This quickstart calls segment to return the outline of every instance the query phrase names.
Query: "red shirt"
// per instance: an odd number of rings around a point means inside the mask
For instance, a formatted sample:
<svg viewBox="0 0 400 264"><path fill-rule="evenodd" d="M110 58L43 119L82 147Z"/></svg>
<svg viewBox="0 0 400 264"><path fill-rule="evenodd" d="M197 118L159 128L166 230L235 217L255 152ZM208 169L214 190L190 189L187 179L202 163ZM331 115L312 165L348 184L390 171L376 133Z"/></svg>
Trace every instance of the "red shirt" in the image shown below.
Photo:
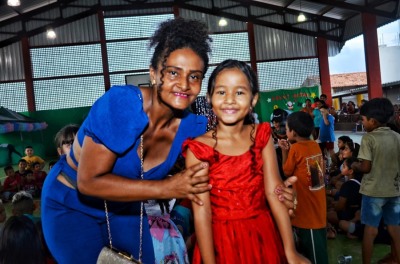
<svg viewBox="0 0 400 264"><path fill-rule="evenodd" d="M13 191L17 192L19 190L21 183L21 177L17 175L12 176L14 177L7 177L4 182L3 189L5 191Z"/></svg>

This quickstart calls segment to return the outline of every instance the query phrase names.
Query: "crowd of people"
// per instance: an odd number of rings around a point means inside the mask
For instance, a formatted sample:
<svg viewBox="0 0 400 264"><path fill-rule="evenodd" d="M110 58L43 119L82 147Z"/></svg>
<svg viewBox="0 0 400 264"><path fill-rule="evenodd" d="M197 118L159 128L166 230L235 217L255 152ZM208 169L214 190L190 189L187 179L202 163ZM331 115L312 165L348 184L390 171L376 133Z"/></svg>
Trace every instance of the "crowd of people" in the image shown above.
<svg viewBox="0 0 400 264"><path fill-rule="evenodd" d="M43 170L44 160L36 156L32 147L28 145L16 171L10 166L5 167L6 178L3 186L2 199L13 204L12 216L4 223L0 235L0 263L20 263L27 255L17 255L16 250L24 246L33 263L96 263L101 250L109 245L144 263L328 263L327 239L335 237L338 228L350 238L362 237L363 263L370 263L375 238L386 231L392 245L391 261L400 263L400 179L400 135L386 126L394 114L394 107L386 98L376 98L364 103L359 110L366 133L358 146L347 136L338 137L338 153L334 152L335 137L334 133L335 115L324 94L317 98L306 100L303 110L289 114L276 111L270 123L256 123L253 110L259 97L259 86L256 74L246 63L236 60L225 60L212 71L207 88L207 99L215 117L211 127L207 118L191 112L189 108L200 92L202 80L208 68L211 39L204 24L198 21L178 18L162 22L149 41L154 50L149 68L151 87L114 86L95 102L82 126L67 125L58 132L55 138L59 159L46 174ZM34 197L41 197L41 218L34 217ZM27 245L16 242L17 233L31 244ZM6 219L0 203L0 220ZM346 111L350 114L355 111L347 106ZM387 156L399 162L389 162Z"/></svg>

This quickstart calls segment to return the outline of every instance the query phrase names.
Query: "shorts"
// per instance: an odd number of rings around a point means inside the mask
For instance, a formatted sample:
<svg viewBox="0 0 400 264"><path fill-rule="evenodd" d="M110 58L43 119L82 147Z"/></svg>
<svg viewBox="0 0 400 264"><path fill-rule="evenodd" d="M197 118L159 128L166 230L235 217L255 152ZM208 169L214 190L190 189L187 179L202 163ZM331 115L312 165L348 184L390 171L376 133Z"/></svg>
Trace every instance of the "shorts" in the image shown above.
<svg viewBox="0 0 400 264"><path fill-rule="evenodd" d="M361 222L366 225L378 228L381 219L383 216L384 224L394 226L400 225L400 197L373 197L365 195L362 195L361 218Z"/></svg>
<svg viewBox="0 0 400 264"><path fill-rule="evenodd" d="M319 145L321 149L321 151L324 151L325 149L329 151L329 150L333 150L334 148L334 142L323 142L319 143Z"/></svg>
<svg viewBox="0 0 400 264"><path fill-rule="evenodd" d="M295 235L296 248L298 252L302 254L306 257L313 263L328 263L327 239L326 238L326 228L318 229L306 229L295 227L293 227L294 237Z"/></svg>

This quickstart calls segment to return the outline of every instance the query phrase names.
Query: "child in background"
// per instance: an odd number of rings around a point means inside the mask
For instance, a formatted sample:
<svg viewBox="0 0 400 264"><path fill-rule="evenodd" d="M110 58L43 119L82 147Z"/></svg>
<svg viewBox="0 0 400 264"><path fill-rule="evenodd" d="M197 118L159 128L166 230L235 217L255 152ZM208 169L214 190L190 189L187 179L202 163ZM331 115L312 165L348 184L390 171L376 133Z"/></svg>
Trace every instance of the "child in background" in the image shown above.
<svg viewBox="0 0 400 264"><path fill-rule="evenodd" d="M0 236L0 263L20 263L41 264L45 263L44 253L38 230L33 222L27 216L21 215L23 216L11 216L6 222Z"/></svg>
<svg viewBox="0 0 400 264"><path fill-rule="evenodd" d="M392 104L387 98L375 98L363 104L360 110L360 114L362 117L362 123L367 133L363 135L358 157L362 161L358 163L353 163L352 168L365 174L364 175L361 184L360 192L362 196L361 221L365 225L362 246L363 263L370 263L373 251L373 242L377 235L379 223L382 217L392 240L396 254L396 262L400 263L400 171L400 135L385 125L393 115L395 111Z"/></svg>
<svg viewBox="0 0 400 264"><path fill-rule="evenodd" d="M355 230L355 223L359 220L355 213L361 210L361 194L359 193L362 174L354 171L351 167L354 162L358 162L358 159L354 157L350 157L345 159L343 163L342 169L342 173L347 179L342 185L338 194L338 200L333 203L334 209L328 213L328 221L333 225L338 225L340 229L346 232L350 238L355 238L351 235Z"/></svg>
<svg viewBox="0 0 400 264"><path fill-rule="evenodd" d="M34 155L34 150L32 146L26 146L25 151L26 156L22 158L26 160L27 164L26 170L33 170L33 165L36 161L37 162L41 165L41 169L43 169L45 165L45 162L41 157Z"/></svg>
<svg viewBox="0 0 400 264"><path fill-rule="evenodd" d="M3 185L3 198L5 202L10 201L14 195L16 193L20 190L21 186L21 177L15 173L13 167L11 166L6 166L4 169L6 177L6 178Z"/></svg>
<svg viewBox="0 0 400 264"><path fill-rule="evenodd" d="M345 159L353 157L357 157L359 149L359 144L357 143L353 143L352 139L351 141L346 141L341 148L342 158L343 159ZM345 175L343 175L341 171L338 175L331 177L330 182L331 187L333 187L328 194L329 195L335 196L337 192L341 187L342 183L346 181L345 179Z"/></svg>
<svg viewBox="0 0 400 264"><path fill-rule="evenodd" d="M21 181L22 184L26 177L26 171L27 163L25 159L20 159L18 162L18 171L16 172L15 173L16 176L20 177Z"/></svg>
<svg viewBox="0 0 400 264"><path fill-rule="evenodd" d="M319 138L320 126L322 118L322 115L320 110L319 109L323 104L324 103L320 101L318 97L314 99L313 115L314 129L312 135L314 140L316 140Z"/></svg>
<svg viewBox="0 0 400 264"><path fill-rule="evenodd" d="M274 141L274 143L277 143L279 139L286 139L286 130L284 126L282 126L282 119L275 117L272 120L273 125L272 130L272 134Z"/></svg>
<svg viewBox="0 0 400 264"><path fill-rule="evenodd" d="M341 168L340 168L343 162L342 151L343 146L344 148L344 143L350 141L352 141L350 137L348 136L343 135L338 138L337 147L338 145L338 152L337 152L332 155L331 156L331 163L329 167L329 172L330 176L334 176L338 175L341 171Z"/></svg>
<svg viewBox="0 0 400 264"><path fill-rule="evenodd" d="M33 165L33 175L35 179L36 183L39 188L39 190L41 190L45 179L47 175L47 173L41 169L41 167L40 163L36 162Z"/></svg>
<svg viewBox="0 0 400 264"><path fill-rule="evenodd" d="M256 75L246 63L234 60L225 60L212 73L209 80L207 95L211 106L217 118L217 124L214 129L195 139L185 141L184 146L186 158L186 168L205 160L209 165L209 169L205 169L198 177L208 172L212 186L211 191L198 195L203 202L203 207L192 202L197 242L194 253L193 263L284 263L310 263L306 259L296 252L292 231L290 227L290 220L286 207L281 204L274 194L275 187L282 183L278 171L273 141L271 137L271 127L269 123L263 123L256 126L252 120L252 110L258 99L259 88ZM269 206L264 202L267 197Z"/></svg>
<svg viewBox="0 0 400 264"><path fill-rule="evenodd" d="M313 121L311 116L304 112L295 112L288 116L286 127L286 131L288 140L280 140L278 144L282 150L283 162L283 170L286 175L296 175L299 179L293 186L297 193L297 208L295 216L292 220L292 225L296 234L299 239L298 244L298 250L314 263L328 263L327 242L326 240L327 212L324 177L325 169L324 161L320 147L315 141L310 139L311 134L313 130Z"/></svg>
<svg viewBox="0 0 400 264"><path fill-rule="evenodd" d="M322 118L320 122L319 143L320 147L325 159L327 160L329 164L327 165L331 165L330 164L329 160L330 156L334 155L334 144L335 140L334 129L334 117L329 113L328 106L325 104L319 108L322 116Z"/></svg>
<svg viewBox="0 0 400 264"><path fill-rule="evenodd" d="M68 124L59 130L56 135L54 139L57 149L59 156L69 153L70 150L74 140L76 134L79 129L79 126L75 124Z"/></svg>
<svg viewBox="0 0 400 264"><path fill-rule="evenodd" d="M26 178L22 185L21 189L24 191L28 192L30 194L34 197L37 198L41 195L38 194L40 194L38 185L32 171L31 170L27 170L26 173Z"/></svg>
<svg viewBox="0 0 400 264"><path fill-rule="evenodd" d="M36 208L32 195L28 192L24 191L19 191L21 192L16 193L13 198L12 201L12 214L16 216L19 216L24 215L29 218L34 222L36 222L40 220L40 218L36 217L33 215Z"/></svg>
<svg viewBox="0 0 400 264"><path fill-rule="evenodd" d="M349 238L355 238L356 236L352 234L356 231L356 224L361 225L360 219L361 205L362 196L359 192L361 184L362 174L353 170L351 165L359 160L355 157L351 157L345 159L343 163L342 174L346 176L349 179L343 184L339 193L339 199L336 205L336 210L342 210L343 214L339 214L339 228L347 233Z"/></svg>

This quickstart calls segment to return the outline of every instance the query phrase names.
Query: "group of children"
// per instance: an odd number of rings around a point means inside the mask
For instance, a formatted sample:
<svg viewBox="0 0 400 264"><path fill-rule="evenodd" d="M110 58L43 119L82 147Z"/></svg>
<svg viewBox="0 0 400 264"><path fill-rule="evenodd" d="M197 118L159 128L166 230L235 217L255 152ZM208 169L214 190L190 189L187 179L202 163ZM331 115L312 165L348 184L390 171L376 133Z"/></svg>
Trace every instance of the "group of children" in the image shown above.
<svg viewBox="0 0 400 264"><path fill-rule="evenodd" d="M47 246L43 235L41 219L35 212L39 205L34 201L35 195L39 194L44 181L47 175L42 169L44 165L44 160L34 154L33 147L27 146L25 152L28 156L21 159L18 164L19 171L15 172L12 166L5 167L5 172L7 177L4 184L7 188L2 194L4 198L11 202L11 216L7 217L5 207L0 198L0 263L22 263L43 264L52 264L56 263ZM58 132L55 137L55 141L59 155L64 154L69 151L75 135L78 129L78 125L67 125ZM56 162L49 162L49 170L53 164ZM29 161L33 172L28 167Z"/></svg>
<svg viewBox="0 0 400 264"><path fill-rule="evenodd" d="M5 175L6 177L3 184L1 188L1 197L5 203L6 202L11 201L14 194L21 190L28 191L34 198L39 198L43 184L47 174L43 169L45 165L45 161L40 157L34 154L34 150L32 146L27 146L25 149L26 156L22 158L18 161L18 170L15 172L13 166L9 165L4 168Z"/></svg>

